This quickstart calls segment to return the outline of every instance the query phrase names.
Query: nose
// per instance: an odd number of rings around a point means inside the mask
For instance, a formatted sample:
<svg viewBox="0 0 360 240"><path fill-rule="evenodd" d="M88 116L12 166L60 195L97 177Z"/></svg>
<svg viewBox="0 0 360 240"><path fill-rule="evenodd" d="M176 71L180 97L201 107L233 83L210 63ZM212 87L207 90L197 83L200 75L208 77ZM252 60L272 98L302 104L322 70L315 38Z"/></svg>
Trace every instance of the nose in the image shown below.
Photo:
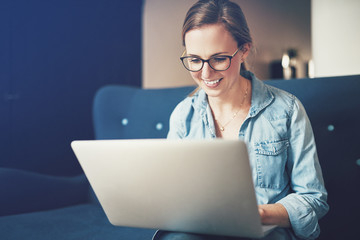
<svg viewBox="0 0 360 240"><path fill-rule="evenodd" d="M202 69L201 70L201 75L202 79L210 79L211 73L212 75L213 70L210 66L208 62L205 62Z"/></svg>

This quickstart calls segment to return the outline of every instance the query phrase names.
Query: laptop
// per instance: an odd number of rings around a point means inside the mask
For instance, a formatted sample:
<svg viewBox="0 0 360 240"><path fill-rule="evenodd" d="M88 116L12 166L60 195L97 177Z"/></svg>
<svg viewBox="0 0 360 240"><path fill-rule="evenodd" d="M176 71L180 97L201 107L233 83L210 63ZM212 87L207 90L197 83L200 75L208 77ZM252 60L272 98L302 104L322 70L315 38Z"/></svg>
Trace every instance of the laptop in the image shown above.
<svg viewBox="0 0 360 240"><path fill-rule="evenodd" d="M177 140L155 139L142 139L140 140L104 140L72 141L71 146L93 189L108 219L112 225L157 229L180 232L259 238L264 236L276 226L262 226L260 220L251 172L246 144L239 140Z"/></svg>

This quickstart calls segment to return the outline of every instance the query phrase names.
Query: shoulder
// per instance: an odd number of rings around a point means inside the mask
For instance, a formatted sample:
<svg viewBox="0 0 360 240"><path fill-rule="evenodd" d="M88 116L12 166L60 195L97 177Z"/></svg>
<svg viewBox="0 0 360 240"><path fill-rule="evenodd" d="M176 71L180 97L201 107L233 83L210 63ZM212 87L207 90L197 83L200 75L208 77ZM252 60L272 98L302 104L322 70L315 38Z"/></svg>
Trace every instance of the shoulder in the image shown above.
<svg viewBox="0 0 360 240"><path fill-rule="evenodd" d="M258 79L252 74L250 79L252 83L252 97L251 116L255 116L260 113L260 115L268 115L267 117L271 119L281 117L285 117L284 114L288 116L291 115L291 112L296 101L298 101L296 97L292 94L278 88L269 85L264 81Z"/></svg>
<svg viewBox="0 0 360 240"><path fill-rule="evenodd" d="M296 97L292 94L288 92L273 86L269 85L269 81L267 81L259 80L253 73L249 71L242 72L242 74L245 78L246 78L250 80L252 85L252 103L258 107L263 107L264 105L268 105L274 101L274 100L279 102L280 103L290 103L294 101L295 101Z"/></svg>
<svg viewBox="0 0 360 240"><path fill-rule="evenodd" d="M271 112L272 119L276 119L278 118L285 117L292 121L295 119L303 119L303 120L307 119L307 114L305 109L303 105L299 99L293 94L279 88L263 83L268 90L273 96L273 99L271 103L268 107L269 112Z"/></svg>
<svg viewBox="0 0 360 240"><path fill-rule="evenodd" d="M304 112L305 114L305 109L303 105L299 99L294 95L293 94L281 89L277 88L273 86L267 85L267 86L272 93L274 94L275 98L275 104L281 105L281 104L287 107L288 110L290 115L292 115L297 112Z"/></svg>
<svg viewBox="0 0 360 240"><path fill-rule="evenodd" d="M277 104L285 105L289 107L289 109L292 109L294 105L297 101L300 102L296 97L296 96L286 91L276 87L264 83L264 84L270 93L271 92L274 97L274 103Z"/></svg>

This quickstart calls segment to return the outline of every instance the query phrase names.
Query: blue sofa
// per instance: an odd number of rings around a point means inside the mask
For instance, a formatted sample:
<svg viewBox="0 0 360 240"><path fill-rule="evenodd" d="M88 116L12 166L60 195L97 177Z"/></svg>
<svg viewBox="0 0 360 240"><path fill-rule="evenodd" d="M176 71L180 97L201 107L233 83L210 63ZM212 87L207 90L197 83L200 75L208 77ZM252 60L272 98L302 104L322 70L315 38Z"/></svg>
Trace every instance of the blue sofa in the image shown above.
<svg viewBox="0 0 360 240"><path fill-rule="evenodd" d="M266 83L286 90L297 96L303 103L306 108L314 130L319 155L329 196L330 212L320 221L322 232L320 239L358 239L357 227L360 214L360 191L360 75L352 76L289 80L270 80ZM0 168L0 240L30 239L45 240L88 239L124 239L128 240L137 239L150 239L156 230L112 226L108 221L101 207L94 196L84 174L76 176L58 176L22 170L20 166L9 168ZM93 108L93 118L96 139L160 138L165 138L168 130L168 118L175 105L195 88L193 87L145 90L116 85L112 85L101 88L95 96Z"/></svg>

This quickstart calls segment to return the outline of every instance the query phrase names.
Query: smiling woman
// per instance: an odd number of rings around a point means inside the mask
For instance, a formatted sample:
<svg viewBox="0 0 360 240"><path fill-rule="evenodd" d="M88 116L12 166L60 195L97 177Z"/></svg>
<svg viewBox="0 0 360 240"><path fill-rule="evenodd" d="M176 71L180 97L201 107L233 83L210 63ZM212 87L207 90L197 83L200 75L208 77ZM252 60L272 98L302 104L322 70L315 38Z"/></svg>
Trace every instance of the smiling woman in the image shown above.
<svg viewBox="0 0 360 240"><path fill-rule="evenodd" d="M260 216L263 224L277 225L279 227L268 235L266 239L316 238L320 232L318 220L328 212L327 196L317 155L313 132L305 110L300 101L293 95L265 84L256 78L253 73L245 70L244 63L252 47L252 40L246 20L240 7L229 0L199 0L188 11L183 25L182 40L186 50L180 58L198 87L196 92L179 103L171 115L168 139L207 139L211 138L240 139L247 143ZM160 232L154 238L159 239L197 240L205 239L241 239L179 233Z"/></svg>

